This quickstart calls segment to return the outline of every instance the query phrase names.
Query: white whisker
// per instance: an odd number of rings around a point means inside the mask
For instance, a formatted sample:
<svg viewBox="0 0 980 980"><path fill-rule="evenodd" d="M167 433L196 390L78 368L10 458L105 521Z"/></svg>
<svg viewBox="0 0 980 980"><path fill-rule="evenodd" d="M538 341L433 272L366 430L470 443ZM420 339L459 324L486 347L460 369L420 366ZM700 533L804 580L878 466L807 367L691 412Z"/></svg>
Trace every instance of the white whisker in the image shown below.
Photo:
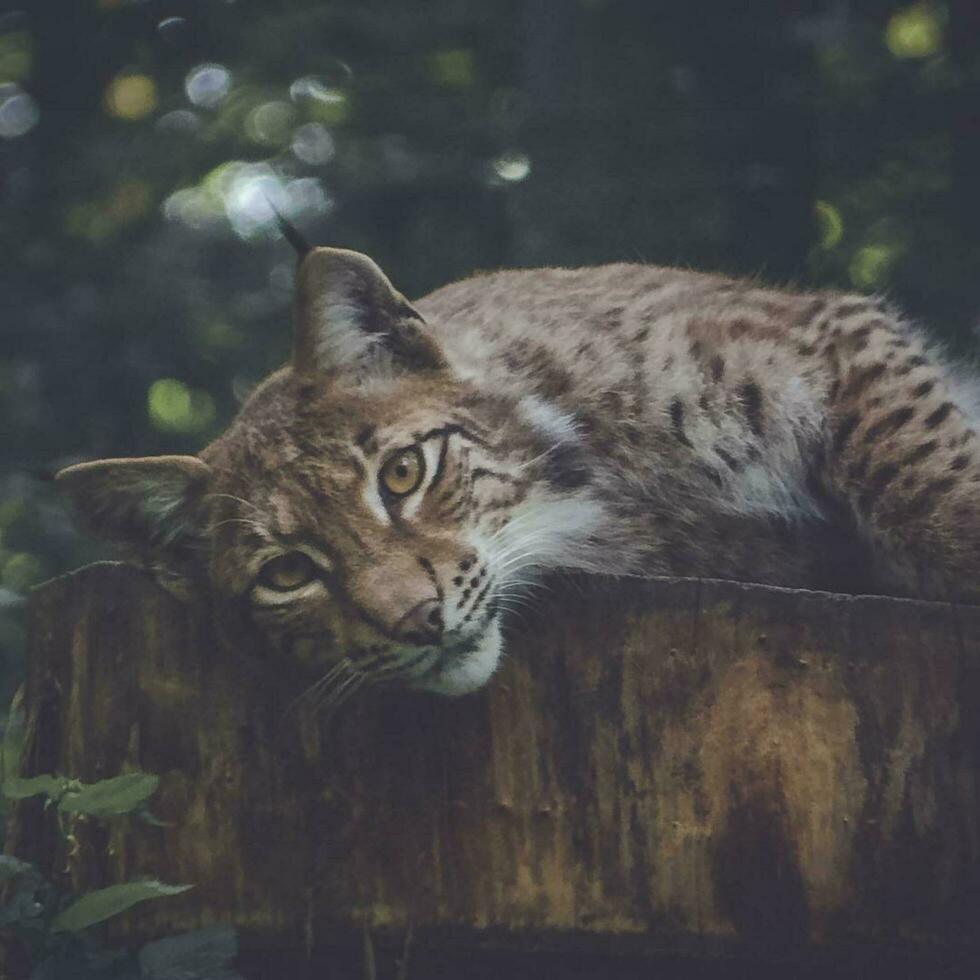
<svg viewBox="0 0 980 980"><path fill-rule="evenodd" d="M315 700L343 674L353 669L348 658L344 658L332 666L325 674L293 700L287 707L286 714L288 715L298 708L305 702Z"/></svg>
<svg viewBox="0 0 980 980"><path fill-rule="evenodd" d="M559 440L546 450L531 459L519 464L517 468L522 471L527 469L546 457L568 442L569 438L564 438Z"/></svg>
<svg viewBox="0 0 980 980"><path fill-rule="evenodd" d="M315 707L315 712L324 713L329 717L333 714L360 689L365 680L365 675L355 672L346 678L323 698L318 703Z"/></svg>
<svg viewBox="0 0 980 980"><path fill-rule="evenodd" d="M250 508L257 512L260 508L256 504L235 495L227 493L212 492L205 494L205 499L209 498L220 499L228 499Z"/></svg>
<svg viewBox="0 0 980 980"><path fill-rule="evenodd" d="M226 525L235 524L241 524L253 530L261 537L267 537L268 533L264 527L256 521L248 518L228 518L213 524L213 530L216 530Z"/></svg>

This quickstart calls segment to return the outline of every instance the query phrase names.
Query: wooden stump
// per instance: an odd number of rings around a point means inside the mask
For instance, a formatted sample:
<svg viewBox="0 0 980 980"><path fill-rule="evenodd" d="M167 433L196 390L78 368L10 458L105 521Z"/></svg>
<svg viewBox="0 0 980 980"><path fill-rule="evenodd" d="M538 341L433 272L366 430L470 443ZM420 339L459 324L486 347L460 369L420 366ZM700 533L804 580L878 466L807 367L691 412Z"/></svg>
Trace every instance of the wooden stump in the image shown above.
<svg viewBox="0 0 980 980"><path fill-rule="evenodd" d="M330 950L359 948L365 926L384 944L398 944L409 925L420 948L557 949L650 956L667 950L766 957L914 941L967 952L976 949L980 859L980 608L871 597L849 597L712 581L668 580L623 584L576 582L561 587L533 618L511 629L507 662L487 690L456 700L396 692L366 695L320 726L298 722L284 710L298 689L281 666L216 642L205 611L182 606L126 565L102 563L46 584L33 597L24 776L55 771L93 782L135 766L163 776L151 808L166 826L76 819L70 849L36 799L17 804L8 830L8 850L83 890L143 875L196 886L184 895L144 904L113 927L119 938L150 937L220 921L239 925L249 949L313 960Z"/></svg>

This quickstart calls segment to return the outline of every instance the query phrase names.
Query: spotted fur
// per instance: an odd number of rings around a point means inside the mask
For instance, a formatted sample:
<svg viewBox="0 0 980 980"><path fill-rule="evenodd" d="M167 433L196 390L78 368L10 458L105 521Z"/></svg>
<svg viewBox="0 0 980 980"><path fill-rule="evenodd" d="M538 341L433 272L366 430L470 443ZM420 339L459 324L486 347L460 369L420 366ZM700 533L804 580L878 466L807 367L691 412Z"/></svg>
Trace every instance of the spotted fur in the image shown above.
<svg viewBox="0 0 980 980"><path fill-rule="evenodd" d="M368 682L398 682L455 695L488 680L502 652L500 625L549 569L642 576L663 574L722 577L802 587L881 591L941 598L976 598L980 552L980 463L970 389L899 313L878 299L829 293L790 293L718 276L638 265L499 272L448 285L411 306L364 255L319 248L298 269L294 361L260 386L225 433L197 457L104 461L71 467L59 479L93 525L185 591L204 589L238 610L282 652L323 674L309 697L331 704ZM297 552L310 562L311 577L299 587L281 592L262 584L262 568L277 556ZM417 452L420 485L396 500L378 476L393 453Z"/></svg>

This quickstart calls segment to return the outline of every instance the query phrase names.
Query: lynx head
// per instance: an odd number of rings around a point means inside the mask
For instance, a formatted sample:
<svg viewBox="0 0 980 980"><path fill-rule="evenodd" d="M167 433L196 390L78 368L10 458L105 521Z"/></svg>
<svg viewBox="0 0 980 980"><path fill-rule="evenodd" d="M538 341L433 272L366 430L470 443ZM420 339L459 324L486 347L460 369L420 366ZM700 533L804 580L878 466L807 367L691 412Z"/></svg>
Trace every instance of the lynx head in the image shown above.
<svg viewBox="0 0 980 980"><path fill-rule="evenodd" d="M298 268L293 361L259 386L226 432L196 457L170 456L82 463L58 473L58 481L95 532L111 540L179 595L210 594L216 604L262 632L275 652L304 664L321 677L316 697L338 700L365 682L392 681L452 695L482 686L495 669L501 652L500 621L514 594L526 585L530 567L568 565L572 550L587 548L600 511L589 491L589 465L573 430L542 405L484 390L454 373L430 328L371 260L354 252L323 248L306 254Z"/></svg>

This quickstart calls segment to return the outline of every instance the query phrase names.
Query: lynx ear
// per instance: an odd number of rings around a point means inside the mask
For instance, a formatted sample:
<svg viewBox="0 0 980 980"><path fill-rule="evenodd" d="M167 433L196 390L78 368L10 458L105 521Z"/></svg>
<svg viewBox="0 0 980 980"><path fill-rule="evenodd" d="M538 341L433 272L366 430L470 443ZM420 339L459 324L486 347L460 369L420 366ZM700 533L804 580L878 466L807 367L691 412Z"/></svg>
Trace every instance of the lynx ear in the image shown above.
<svg viewBox="0 0 980 980"><path fill-rule="evenodd" d="M293 368L299 373L350 371L363 376L395 370L433 370L446 366L441 350L426 330L423 319L391 284L379 267L366 255L342 249L315 248L302 259L297 274Z"/></svg>
<svg viewBox="0 0 980 980"><path fill-rule="evenodd" d="M208 466L194 456L162 456L148 458L99 460L69 467L56 474L56 485L70 500L94 533L121 548L125 556L151 568L164 586L178 594L185 595L191 583L200 578L206 516L203 499L210 471Z"/></svg>

